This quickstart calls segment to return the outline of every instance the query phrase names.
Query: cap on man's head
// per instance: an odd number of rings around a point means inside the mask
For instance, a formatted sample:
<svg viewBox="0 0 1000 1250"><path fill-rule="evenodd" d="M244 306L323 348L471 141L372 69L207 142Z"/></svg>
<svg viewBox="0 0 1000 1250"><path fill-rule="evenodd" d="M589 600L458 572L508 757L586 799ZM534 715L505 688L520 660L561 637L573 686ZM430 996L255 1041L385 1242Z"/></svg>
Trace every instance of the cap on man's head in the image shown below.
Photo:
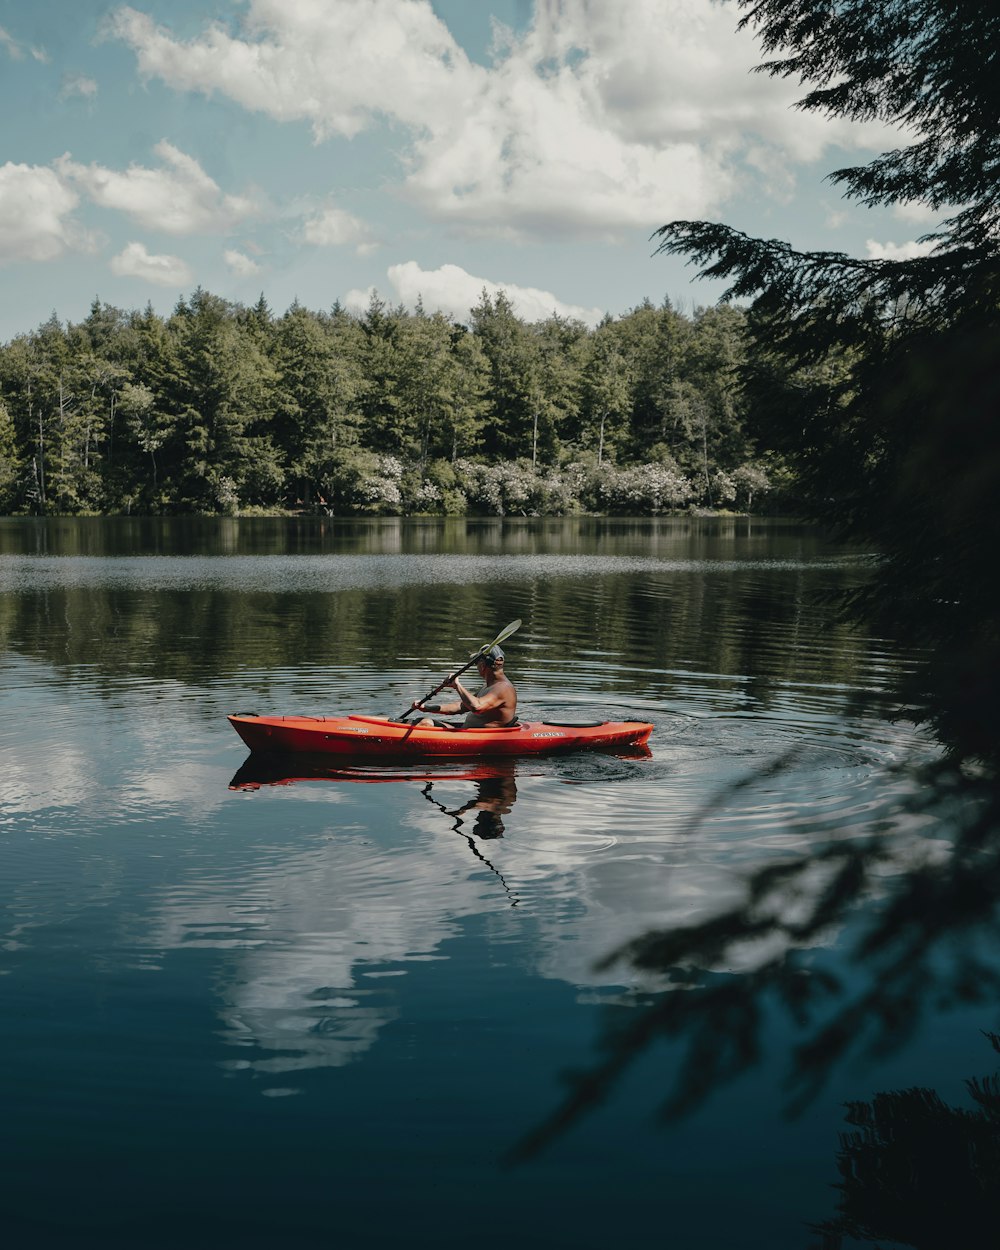
<svg viewBox="0 0 1000 1250"><path fill-rule="evenodd" d="M492 667L496 667L503 664L504 660L504 653L498 645L494 645L484 649L477 655L477 664L480 660L484 661Z"/></svg>

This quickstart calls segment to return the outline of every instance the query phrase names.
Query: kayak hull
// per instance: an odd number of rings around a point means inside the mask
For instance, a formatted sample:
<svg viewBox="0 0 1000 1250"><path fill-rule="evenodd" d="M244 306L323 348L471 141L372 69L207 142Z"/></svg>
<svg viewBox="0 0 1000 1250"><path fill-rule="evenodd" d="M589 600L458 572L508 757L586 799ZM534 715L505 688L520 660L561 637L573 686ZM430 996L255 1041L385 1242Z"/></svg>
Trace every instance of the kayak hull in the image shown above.
<svg viewBox="0 0 1000 1250"><path fill-rule="evenodd" d="M536 755L587 749L609 750L645 746L654 726L648 722L628 721L579 724L525 722L513 727L462 729L422 728L382 717L355 715L337 717L229 715L228 720L252 752L263 754L299 754L367 757L475 758L479 756Z"/></svg>

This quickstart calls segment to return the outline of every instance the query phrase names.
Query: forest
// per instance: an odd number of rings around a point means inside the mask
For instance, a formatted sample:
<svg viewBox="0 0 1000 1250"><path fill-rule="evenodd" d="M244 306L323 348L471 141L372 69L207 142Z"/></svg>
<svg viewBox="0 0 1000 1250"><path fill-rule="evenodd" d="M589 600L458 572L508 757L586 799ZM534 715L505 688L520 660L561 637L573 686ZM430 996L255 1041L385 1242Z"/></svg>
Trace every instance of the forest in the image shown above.
<svg viewBox="0 0 1000 1250"><path fill-rule="evenodd" d="M503 293L483 293L466 326L440 314L391 306L374 294L365 313L311 311L298 304L275 316L263 296L250 308L198 289L164 318L151 309L124 311L95 299L83 322L64 324L56 317L0 346L0 514L77 515L98 514L563 515L581 512L643 514L706 509L748 511L792 482L783 457L758 455L749 413L737 385L747 343L746 315L728 303L684 313L646 300L618 319L608 316L595 328L558 316L526 324Z"/></svg>

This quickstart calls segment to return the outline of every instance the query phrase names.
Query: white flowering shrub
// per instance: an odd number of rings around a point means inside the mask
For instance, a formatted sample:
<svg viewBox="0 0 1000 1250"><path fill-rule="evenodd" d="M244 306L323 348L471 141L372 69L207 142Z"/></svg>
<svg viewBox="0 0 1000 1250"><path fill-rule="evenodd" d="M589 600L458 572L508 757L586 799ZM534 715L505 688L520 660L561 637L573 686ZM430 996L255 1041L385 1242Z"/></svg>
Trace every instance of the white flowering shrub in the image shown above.
<svg viewBox="0 0 1000 1250"><path fill-rule="evenodd" d="M710 491L712 503L716 506L724 506L735 501L737 494L737 487L733 476L725 471L719 470L712 474L710 481Z"/></svg>
<svg viewBox="0 0 1000 1250"><path fill-rule="evenodd" d="M484 465L465 460L457 460L454 466L457 478L468 501L475 510L495 515L540 515L554 509L562 511L564 490L557 469L544 476L536 471L527 460L521 460Z"/></svg>
<svg viewBox="0 0 1000 1250"><path fill-rule="evenodd" d="M752 507L754 498L769 491L772 485L770 477L763 467L752 462L747 462L733 471L732 476L736 492L736 497L748 512Z"/></svg>
<svg viewBox="0 0 1000 1250"><path fill-rule="evenodd" d="M489 464L463 459L432 462L423 469L418 464L352 447L340 452L336 471L328 475L324 503L331 511L403 514L414 512L460 516L474 513L501 516L568 515L582 511L647 514L684 508L696 497L696 489L675 465L665 460L619 468L610 462L599 465L582 460L537 472L526 459ZM736 487L719 479L717 489L726 494Z"/></svg>
<svg viewBox="0 0 1000 1250"><path fill-rule="evenodd" d="M402 512L403 495L401 481L405 467L402 461L393 456L379 455L364 449L352 446L339 449L328 465L321 486L321 501L328 511L335 514L357 512L391 514Z"/></svg>
<svg viewBox="0 0 1000 1250"><path fill-rule="evenodd" d="M567 515L577 513L581 510L579 495L579 483L567 469L551 471L541 479L541 488L543 501L542 514L547 515Z"/></svg>
<svg viewBox="0 0 1000 1250"><path fill-rule="evenodd" d="M456 461L454 467L460 486L473 509L496 515L503 515L503 496L498 479L492 467L461 459Z"/></svg>
<svg viewBox="0 0 1000 1250"><path fill-rule="evenodd" d="M500 463L496 468L505 513L516 515L536 515L543 509L544 495L541 479L528 463L520 461L509 463Z"/></svg>
<svg viewBox="0 0 1000 1250"><path fill-rule="evenodd" d="M234 516L238 513L240 504L236 483L232 478L224 475L218 478L214 484L214 492L219 512L224 515Z"/></svg>
<svg viewBox="0 0 1000 1250"><path fill-rule="evenodd" d="M387 478L371 477L363 480L359 485L359 491L363 499L374 510L382 511L391 509L401 504L402 500L401 491L397 482Z"/></svg>
<svg viewBox="0 0 1000 1250"><path fill-rule="evenodd" d="M404 472L404 504L410 511L457 516L466 515L470 510L469 501L462 487L460 477L451 461L439 458L421 466L411 465L410 472Z"/></svg>
<svg viewBox="0 0 1000 1250"><path fill-rule="evenodd" d="M442 501L442 490L432 482L424 480L417 489L414 496L414 504L419 511L434 511Z"/></svg>
<svg viewBox="0 0 1000 1250"><path fill-rule="evenodd" d="M653 462L618 468L607 463L594 468L587 493L596 501L599 510L622 513L653 513L682 507L695 497L696 492L690 481L673 465L657 462Z"/></svg>
<svg viewBox="0 0 1000 1250"><path fill-rule="evenodd" d="M402 502L401 480L404 466L396 457L362 452L355 456L353 467L355 475L353 485L354 500L365 512L389 512L398 511Z"/></svg>

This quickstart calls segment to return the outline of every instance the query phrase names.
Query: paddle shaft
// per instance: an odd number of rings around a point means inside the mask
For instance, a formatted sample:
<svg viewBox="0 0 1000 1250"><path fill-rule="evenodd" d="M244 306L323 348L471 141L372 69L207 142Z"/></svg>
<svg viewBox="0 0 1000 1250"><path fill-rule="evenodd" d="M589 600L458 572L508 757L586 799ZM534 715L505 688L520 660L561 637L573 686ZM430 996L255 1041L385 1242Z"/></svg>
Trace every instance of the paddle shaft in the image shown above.
<svg viewBox="0 0 1000 1250"><path fill-rule="evenodd" d="M422 710L423 704L432 698L438 693L449 685L453 679L473 666L479 658L478 654L474 658L457 670L419 701L419 708L411 708L399 719L406 719L413 711Z"/></svg>

